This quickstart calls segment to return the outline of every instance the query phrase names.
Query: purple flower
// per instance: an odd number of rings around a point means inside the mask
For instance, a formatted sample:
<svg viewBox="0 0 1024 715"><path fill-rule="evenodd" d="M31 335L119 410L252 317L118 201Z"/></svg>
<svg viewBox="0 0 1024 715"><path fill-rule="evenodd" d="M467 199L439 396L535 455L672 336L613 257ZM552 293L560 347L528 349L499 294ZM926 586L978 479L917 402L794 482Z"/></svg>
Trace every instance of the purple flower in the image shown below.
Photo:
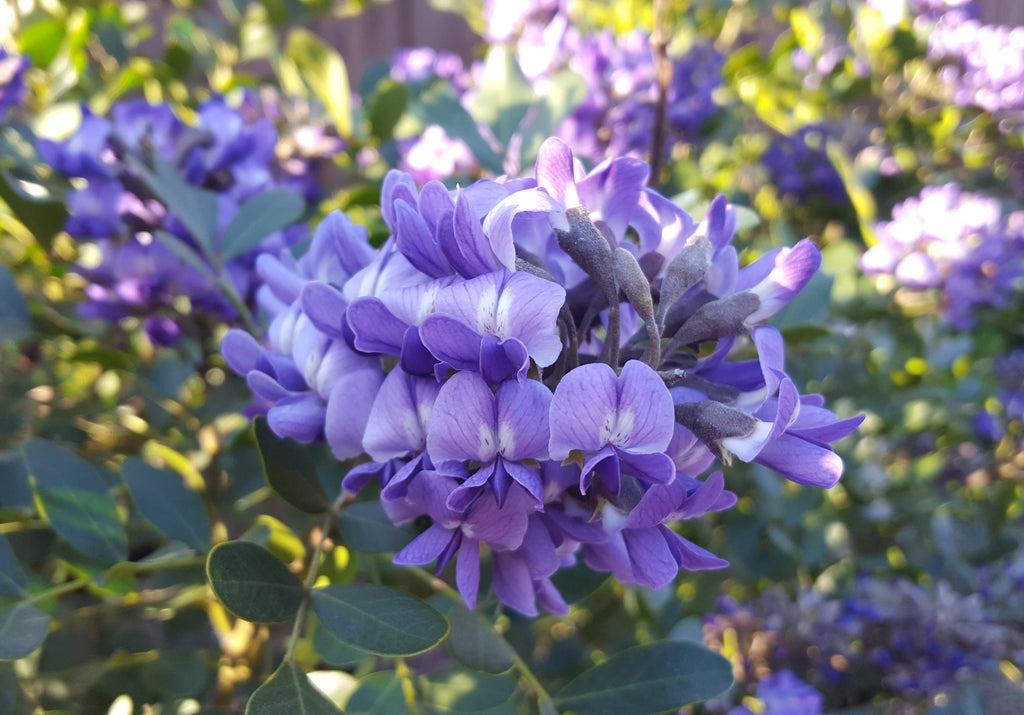
<svg viewBox="0 0 1024 715"><path fill-rule="evenodd" d="M666 484L675 476L675 466L665 452L673 436L674 420L672 398L661 378L649 367L633 359L626 363L618 377L609 366L602 364L583 365L567 373L557 387L551 403L551 426L550 453L553 460L564 460L576 451L583 464L579 488L585 494L596 475L611 493L619 494L623 472L647 482Z"/></svg>
<svg viewBox="0 0 1024 715"><path fill-rule="evenodd" d="M27 57L18 55L12 55L4 48L0 47L0 119L4 118L10 110L21 103L27 91L27 86L25 82L25 74L31 63Z"/></svg>

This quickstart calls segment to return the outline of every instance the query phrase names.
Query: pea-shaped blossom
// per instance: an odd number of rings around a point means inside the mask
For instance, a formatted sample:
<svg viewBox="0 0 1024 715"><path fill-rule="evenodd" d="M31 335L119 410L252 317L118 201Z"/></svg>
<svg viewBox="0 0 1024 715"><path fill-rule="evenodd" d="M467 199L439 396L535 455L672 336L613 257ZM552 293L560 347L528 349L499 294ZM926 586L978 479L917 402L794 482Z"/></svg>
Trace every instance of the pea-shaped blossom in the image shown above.
<svg viewBox="0 0 1024 715"><path fill-rule="evenodd" d="M550 455L552 459L565 459L575 452L582 457L582 472L579 487L585 494L596 475L611 493L619 494L622 474L626 473L650 483L668 483L675 475L675 466L666 451L673 436L674 418L672 398L662 379L651 368L636 360L626 362L619 377L608 365L598 363L581 366L566 374L556 389L551 405L551 422Z"/></svg>
<svg viewBox="0 0 1024 715"><path fill-rule="evenodd" d="M462 512L476 498L484 487L489 484L499 507L503 504L513 484L517 484L534 498L539 508L543 503L541 478L537 466L524 464L523 460L545 460L548 456L548 413L552 397L545 385L533 380L504 382L493 392L478 374L471 372L459 372L450 378L441 389L434 405L427 437L427 451L443 473L445 461L478 462L482 465L453 491L448 501L448 507Z"/></svg>

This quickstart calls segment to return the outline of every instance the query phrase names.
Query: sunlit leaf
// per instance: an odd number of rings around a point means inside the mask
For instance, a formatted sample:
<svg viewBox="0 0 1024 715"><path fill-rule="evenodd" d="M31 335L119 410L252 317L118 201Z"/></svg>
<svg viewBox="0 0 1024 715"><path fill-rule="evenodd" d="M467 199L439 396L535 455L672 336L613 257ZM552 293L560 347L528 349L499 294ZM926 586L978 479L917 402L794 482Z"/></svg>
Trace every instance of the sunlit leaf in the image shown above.
<svg viewBox="0 0 1024 715"><path fill-rule="evenodd" d="M349 83L346 65L340 54L328 46L307 30L299 28L292 31L287 40L284 52L285 58L293 63L299 76L308 83L317 96L321 100L334 121L339 134L343 137L351 136L351 116Z"/></svg>
<svg viewBox="0 0 1024 715"><path fill-rule="evenodd" d="M694 643L671 641L633 647L584 672L561 689L554 697L559 708L590 715L629 713L639 715L675 710L685 705L713 698L729 688L733 680L731 663L720 655Z"/></svg>
<svg viewBox="0 0 1024 715"><path fill-rule="evenodd" d="M248 702L245 711L246 715L336 715L342 712L324 695L311 684L306 674L293 663L285 660L274 674L253 693Z"/></svg>
<svg viewBox="0 0 1024 715"><path fill-rule="evenodd" d="M43 506L47 520L56 532L83 553L96 559L101 563L108 566L127 559L127 538L113 499L106 494L67 487L37 488L37 494Z"/></svg>
<svg viewBox="0 0 1024 715"><path fill-rule="evenodd" d="M279 437L272 432L265 418L261 417L254 420L253 428L267 482L284 500L306 513L322 513L330 509L331 504L317 475L316 467L306 447L292 440Z"/></svg>
<svg viewBox="0 0 1024 715"><path fill-rule="evenodd" d="M218 210L217 195L213 192L190 185L176 168L164 161L158 154L154 153L152 158L155 169L151 170L135 158L130 161L131 167L166 206L185 226L191 235L208 255L214 252Z"/></svg>
<svg viewBox="0 0 1024 715"><path fill-rule="evenodd" d="M537 100L533 87L518 65L513 47L506 44L497 44L489 47L483 66L480 89L475 95L470 111L476 121L490 126L497 140L506 146L517 131L526 113Z"/></svg>
<svg viewBox="0 0 1024 715"><path fill-rule="evenodd" d="M356 664L374 656L340 640L322 625L318 625L313 635L313 646L316 651L325 662L335 667L345 667Z"/></svg>
<svg viewBox="0 0 1024 715"><path fill-rule="evenodd" d="M304 596L303 585L291 572L266 549L250 542L240 541L230 541L218 545L210 552L207 562L207 574L214 592L228 610L246 620L259 623L273 623L289 621L295 617Z"/></svg>
<svg viewBox="0 0 1024 715"><path fill-rule="evenodd" d="M324 627L341 640L371 653L390 656L409 656L428 650L441 641L448 632L448 623L440 613L422 601L404 593L380 586L365 584L344 584L315 589L312 594L313 604Z"/></svg>
<svg viewBox="0 0 1024 715"><path fill-rule="evenodd" d="M283 189L273 189L254 196L244 203L229 223L222 236L219 253L223 261L227 261L238 256L255 247L270 234L294 224L303 214L305 207L303 199L294 192Z"/></svg>
<svg viewBox="0 0 1024 715"><path fill-rule="evenodd" d="M451 138L461 139L469 148L482 167L499 174L503 172L502 158L483 137L476 122L450 90L439 83L438 86L420 95L416 101L410 104L409 113L426 125L435 124L441 126Z"/></svg>
<svg viewBox="0 0 1024 715"><path fill-rule="evenodd" d="M13 660L25 657L35 650L47 635L52 617L27 603L20 603L14 605L0 608L0 660Z"/></svg>
<svg viewBox="0 0 1024 715"><path fill-rule="evenodd" d="M68 214L65 204L50 197L36 197L28 194L20 188L18 180L12 173L5 169L0 169L0 197L8 206L14 215L33 235L39 243L45 247L49 247L54 236L64 227Z"/></svg>
<svg viewBox="0 0 1024 715"><path fill-rule="evenodd" d="M170 539L180 540L197 551L203 552L209 548L211 535L207 515L199 496L187 488L179 474L156 468L137 458L127 458L122 466L122 472L134 502L143 516L153 524Z"/></svg>

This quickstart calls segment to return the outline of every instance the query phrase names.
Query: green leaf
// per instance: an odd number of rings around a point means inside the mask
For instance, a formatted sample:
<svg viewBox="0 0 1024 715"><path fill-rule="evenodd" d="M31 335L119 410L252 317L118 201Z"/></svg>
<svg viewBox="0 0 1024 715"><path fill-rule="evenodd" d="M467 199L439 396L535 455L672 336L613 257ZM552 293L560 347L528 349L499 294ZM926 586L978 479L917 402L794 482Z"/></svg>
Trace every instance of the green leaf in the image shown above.
<svg viewBox="0 0 1024 715"><path fill-rule="evenodd" d="M374 673L360 680L357 687L346 704L345 711L348 715L399 715L408 712L401 680L396 676L393 671Z"/></svg>
<svg viewBox="0 0 1024 715"><path fill-rule="evenodd" d="M14 660L27 656L38 647L47 635L52 617L27 603L20 603L12 606L0 608L0 660Z"/></svg>
<svg viewBox="0 0 1024 715"><path fill-rule="evenodd" d="M390 138L396 125L407 107L409 100L409 91L405 84L385 77L377 86L376 90L366 104L365 113L370 125L371 135L382 141Z"/></svg>
<svg viewBox="0 0 1024 715"><path fill-rule="evenodd" d="M0 344L21 340L32 332L30 311L24 297L21 293L13 276L4 264L0 264Z"/></svg>
<svg viewBox="0 0 1024 715"><path fill-rule="evenodd" d="M517 681L509 676L490 675L456 670L442 674L430 676L426 681L423 688L425 699L440 712L465 713L481 713L497 707L509 701L517 690ZM632 710L619 711L632 714Z"/></svg>
<svg viewBox="0 0 1024 715"><path fill-rule="evenodd" d="M346 507L339 516L338 525L346 544L355 550L366 554L381 553L394 553L402 549L418 535L410 525L398 527L391 522L378 501L355 502Z"/></svg>
<svg viewBox="0 0 1024 715"><path fill-rule="evenodd" d="M526 113L537 100L533 87L518 65L513 48L507 44L497 44L490 47L485 58L480 90L476 95L470 110L473 117L476 121L490 126L496 138L503 146L507 146L512 136L517 132Z"/></svg>
<svg viewBox="0 0 1024 715"><path fill-rule="evenodd" d="M198 188L187 183L178 170L155 153L151 155L155 167L153 171L136 159L129 157L130 166L165 205L185 226L191 235L208 255L213 254L218 214L217 196L214 192Z"/></svg>
<svg viewBox="0 0 1024 715"><path fill-rule="evenodd" d="M107 494L68 487L37 488L37 494L44 510L46 518L55 531L80 552L96 559L106 567L127 559L127 539L114 502Z"/></svg>
<svg viewBox="0 0 1024 715"><path fill-rule="evenodd" d="M490 623L479 614L470 611L460 604L455 604L448 613L450 625L449 643L454 657L467 667L484 672L496 674L509 670L514 664L515 653L511 646L495 632Z"/></svg>
<svg viewBox="0 0 1024 715"><path fill-rule="evenodd" d="M33 715L36 711L34 707L30 705L18 681L18 677L12 662L0 663L0 712L9 715ZM52 715L53 711L49 711Z"/></svg>
<svg viewBox="0 0 1024 715"><path fill-rule="evenodd" d="M318 477L315 465L310 456L308 450L293 440L276 436L269 427L265 418L261 417L254 420L253 429L266 479L271 488L286 501L302 511L315 514L329 511L331 504Z"/></svg>
<svg viewBox="0 0 1024 715"><path fill-rule="evenodd" d="M0 596L17 599L25 595L28 587L28 579L5 536L0 535Z"/></svg>
<svg viewBox="0 0 1024 715"><path fill-rule="evenodd" d="M315 35L304 29L294 29L289 36L284 51L284 59L294 64L289 69L307 83L322 102L334 121L340 137L349 137L352 133L349 83L346 65L340 54L319 40Z"/></svg>
<svg viewBox="0 0 1024 715"><path fill-rule="evenodd" d="M337 715L342 712L331 701L312 685L305 673L293 663L285 660L270 678L253 693L248 702L245 711L246 715Z"/></svg>
<svg viewBox="0 0 1024 715"><path fill-rule="evenodd" d="M547 93L534 104L534 110L524 118L520 130L522 142L520 166L526 167L533 165L540 147L546 139L554 133L559 124L577 108L587 96L588 89L585 79L571 70L558 73L552 77Z"/></svg>
<svg viewBox="0 0 1024 715"><path fill-rule="evenodd" d="M592 715L628 713L635 715L675 710L685 705L710 699L727 690L733 681L731 664L720 655L694 643L671 641L633 647L626 650L578 676L557 693L555 701L559 708Z"/></svg>
<svg viewBox="0 0 1024 715"><path fill-rule="evenodd" d="M37 488L50 488L65 487L103 494L107 494L108 486L96 468L91 464L78 456L69 448L41 439L34 439L24 443L21 447L30 476Z"/></svg>
<svg viewBox="0 0 1024 715"><path fill-rule="evenodd" d="M422 601L406 594L384 587L366 584L344 584L315 589L312 594L313 605L324 627L341 640L371 653L388 656L406 656L418 654L431 648L442 640L448 632L448 623L440 613Z"/></svg>
<svg viewBox="0 0 1024 715"><path fill-rule="evenodd" d="M243 204L229 223L222 236L220 254L222 260L227 261L238 256L255 247L265 238L275 232L296 223L305 210L305 203L301 197L292 191L281 189L272 189L252 197Z"/></svg>
<svg viewBox="0 0 1024 715"><path fill-rule="evenodd" d="M162 651L156 660L147 663L142 667L141 679L147 686L168 700L200 696L205 689L210 677L210 670L202 653L191 651Z"/></svg>
<svg viewBox="0 0 1024 715"><path fill-rule="evenodd" d="M41 68L46 68L53 62L61 48L65 37L65 25L62 20L55 18L46 18L33 23L22 30L17 38L20 51L31 58L33 66Z"/></svg>
<svg viewBox="0 0 1024 715"><path fill-rule="evenodd" d="M0 168L0 197L8 206L14 215L33 235L42 246L49 248L53 237L62 230L68 216L64 203L49 197L35 197L22 190L18 179L8 170Z"/></svg>
<svg viewBox="0 0 1024 715"><path fill-rule="evenodd" d="M409 108L409 113L426 125L435 124L441 126L450 137L460 139L465 142L482 167L499 174L503 172L503 164L501 156L494 150L482 136L475 120L454 95L443 83L438 83L435 87L422 94Z"/></svg>
<svg viewBox="0 0 1024 715"><path fill-rule="evenodd" d="M340 640L320 624L314 632L313 645L315 650L326 663L338 668L345 667L359 663L374 656L368 653Z"/></svg>
<svg viewBox="0 0 1024 715"><path fill-rule="evenodd" d="M204 552L210 547L211 534L207 515L199 496L186 487L181 477L176 473L156 468L137 458L127 458L122 466L122 472L134 502L142 515L170 539L180 541L199 552Z"/></svg>
<svg viewBox="0 0 1024 715"><path fill-rule="evenodd" d="M214 274L210 265L197 253L196 249L178 237L162 229L157 229L154 234L158 241L166 247L185 264L196 269L209 278L214 278Z"/></svg>
<svg viewBox="0 0 1024 715"><path fill-rule="evenodd" d="M207 574L214 592L227 609L237 616L249 621L259 623L274 623L290 621L294 618L304 597L303 586L296 576L292 573L266 549L250 542L240 541L230 541L218 545L210 552L207 562Z"/></svg>

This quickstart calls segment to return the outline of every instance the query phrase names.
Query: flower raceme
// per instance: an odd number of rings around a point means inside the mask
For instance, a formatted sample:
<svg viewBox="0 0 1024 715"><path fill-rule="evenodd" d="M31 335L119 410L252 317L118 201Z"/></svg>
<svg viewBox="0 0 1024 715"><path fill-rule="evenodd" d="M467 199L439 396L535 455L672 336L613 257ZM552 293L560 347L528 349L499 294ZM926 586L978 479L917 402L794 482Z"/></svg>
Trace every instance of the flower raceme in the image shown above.
<svg viewBox="0 0 1024 715"><path fill-rule="evenodd" d="M680 535L669 525L735 504L720 471L700 479L715 459L758 461L800 483L829 487L839 479L843 464L829 445L855 430L861 418L839 420L816 395L801 396L785 372L782 334L761 323L791 300L817 270L821 256L809 240L770 253L741 270L734 247L735 212L719 198L700 224L647 185L648 168L633 158L610 159L586 174L561 139L549 139L540 150L535 179L482 180L453 192L432 181L418 189L409 176L393 170L382 185L381 214L393 234L375 251L364 230L336 212L317 227L308 253L296 260L287 251L258 260L259 302L271 323L262 344L241 330L228 331L221 348L229 367L244 375L275 433L301 441L326 440L339 460L355 459L343 485L354 493L377 479L384 509L396 524L427 517L432 525L396 556L396 564L446 564L456 556L456 584L471 607L478 598L482 555L489 554L497 598L522 614L536 615L537 605L562 614L567 608L550 577L578 559L625 582L663 587L680 571L723 567L726 563ZM740 348L757 350L755 359L730 360Z"/></svg>

